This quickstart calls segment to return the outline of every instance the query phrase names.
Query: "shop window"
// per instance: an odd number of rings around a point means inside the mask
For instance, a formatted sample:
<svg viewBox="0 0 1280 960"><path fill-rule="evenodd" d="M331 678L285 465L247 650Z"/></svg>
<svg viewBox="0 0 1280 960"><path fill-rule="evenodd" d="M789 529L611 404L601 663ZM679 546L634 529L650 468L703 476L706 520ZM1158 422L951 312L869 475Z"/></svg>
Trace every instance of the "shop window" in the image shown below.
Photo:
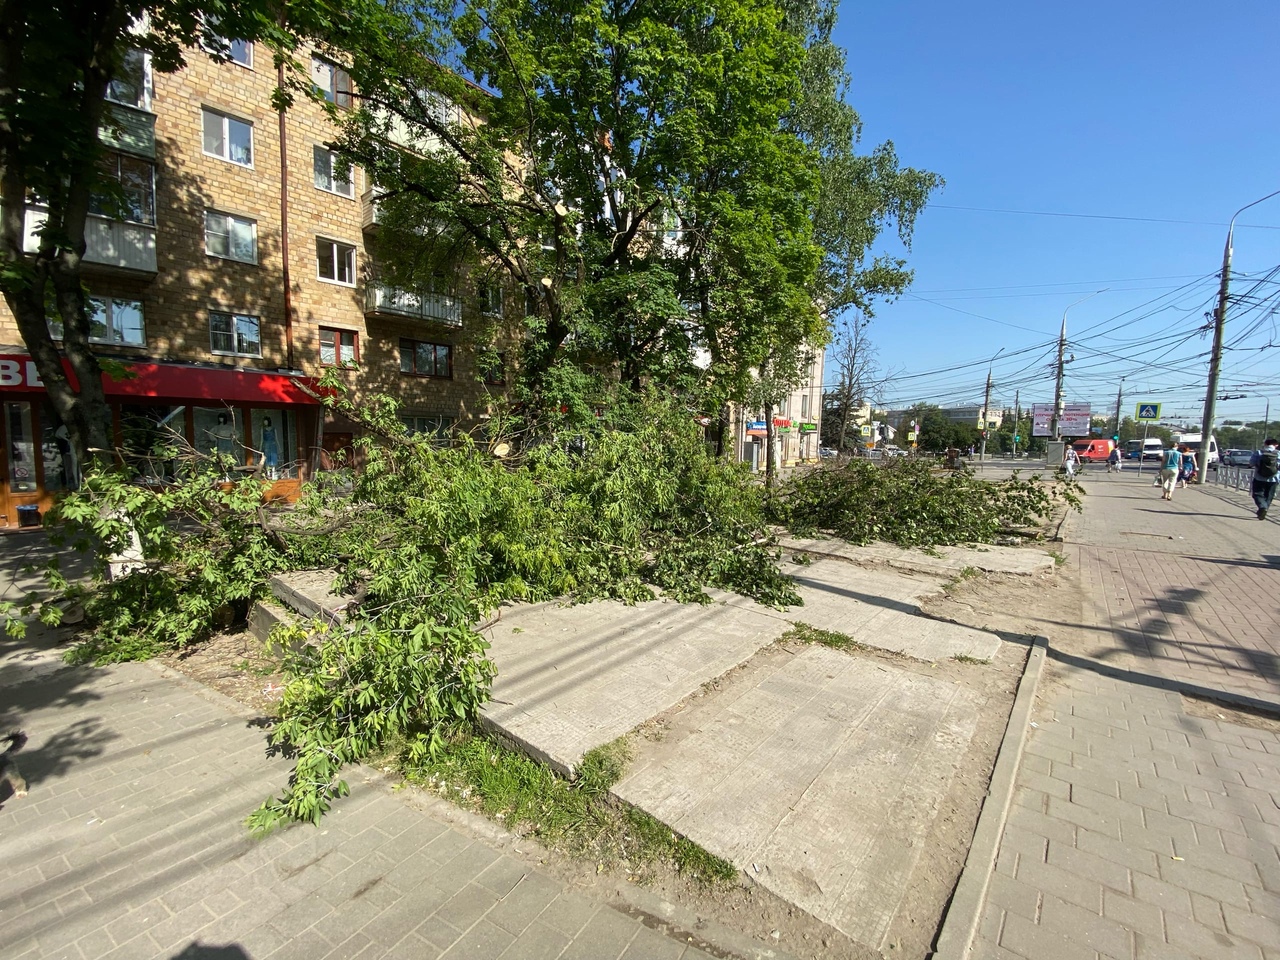
<svg viewBox="0 0 1280 960"><path fill-rule="evenodd" d="M400 366L403 374L427 377L452 378L452 346L404 339L400 339Z"/></svg>
<svg viewBox="0 0 1280 960"><path fill-rule="evenodd" d="M446 446L451 442L452 432L457 422L456 418L440 415L434 416L401 416L401 421L405 426L407 433L414 436L422 436L431 439L435 445Z"/></svg>
<svg viewBox="0 0 1280 960"><path fill-rule="evenodd" d="M105 96L110 101L144 110L149 109L150 102L149 89L149 62L145 52L131 48L126 54L117 75L109 82Z"/></svg>
<svg viewBox="0 0 1280 960"><path fill-rule="evenodd" d="M354 197L354 189L351 166L343 163L336 153L316 144L313 148L313 164L314 184L319 189L349 198Z"/></svg>
<svg viewBox="0 0 1280 960"><path fill-rule="evenodd" d="M260 318L253 316L214 312L210 312L211 347L215 354L256 357L261 357Z"/></svg>
<svg viewBox="0 0 1280 960"><path fill-rule="evenodd" d="M36 493L37 481L32 423L32 404L25 402L7 402L3 404L5 429L7 436L6 450L10 493Z"/></svg>
<svg viewBox="0 0 1280 960"><path fill-rule="evenodd" d="M503 292L501 284L496 281L488 281L477 284L477 301L479 310L483 314L493 316L501 316L503 311Z"/></svg>
<svg viewBox="0 0 1280 960"><path fill-rule="evenodd" d="M806 393L801 395L801 408L800 415L802 419L807 419L809 415L809 395Z"/></svg>
<svg viewBox="0 0 1280 960"><path fill-rule="evenodd" d="M110 188L95 192L90 199L90 213L108 218L153 226L156 222L155 211L154 167L150 162L130 155L113 152L103 157L100 163L103 179L108 182Z"/></svg>
<svg viewBox="0 0 1280 960"><path fill-rule="evenodd" d="M89 323L89 338L91 342L132 346L145 346L146 342L142 302L128 299L91 297L86 300ZM59 318L50 318L48 323L50 334L54 339L63 339L65 327Z"/></svg>
<svg viewBox="0 0 1280 960"><path fill-rule="evenodd" d="M141 479L154 482L167 482L175 479L177 466L175 455L177 449L185 440L185 406L149 405L124 404L120 409L120 419L122 450L125 462Z"/></svg>
<svg viewBox="0 0 1280 960"><path fill-rule="evenodd" d="M477 361L482 381L490 385L502 385L506 383L506 356L505 352L489 350L484 350L479 353Z"/></svg>
<svg viewBox="0 0 1280 960"><path fill-rule="evenodd" d="M321 363L327 365L355 365L358 361L358 337L354 331L343 330L321 327L319 331L320 339L320 355Z"/></svg>
<svg viewBox="0 0 1280 960"><path fill-rule="evenodd" d="M53 493L76 489L79 485L79 468L70 438L70 434L53 409L47 401L41 405L40 414L41 450L43 461L44 490Z"/></svg>
<svg viewBox="0 0 1280 960"><path fill-rule="evenodd" d="M199 452L223 461L244 462L243 439L243 423L240 410L233 407L193 408L194 445Z"/></svg>
<svg viewBox="0 0 1280 960"><path fill-rule="evenodd" d="M253 124L204 107L202 111L203 133L203 149L206 154L220 158L236 164L249 167L253 165Z"/></svg>
<svg viewBox="0 0 1280 960"><path fill-rule="evenodd" d="M318 237L316 242L318 279L349 286L354 286L355 266L355 246L324 238Z"/></svg>
<svg viewBox="0 0 1280 960"><path fill-rule="evenodd" d="M251 409L249 413L252 432L251 462L259 467L267 478L272 480L298 477L299 471L297 452L295 415L292 411L280 409Z"/></svg>
<svg viewBox="0 0 1280 960"><path fill-rule="evenodd" d="M253 264L257 264L256 221L228 214L211 211L205 211L205 238L206 252L212 256Z"/></svg>
<svg viewBox="0 0 1280 960"><path fill-rule="evenodd" d="M352 101L352 89L350 77L346 70L325 58L313 55L311 63L312 79L316 89L323 95L324 99L342 108L350 108Z"/></svg>

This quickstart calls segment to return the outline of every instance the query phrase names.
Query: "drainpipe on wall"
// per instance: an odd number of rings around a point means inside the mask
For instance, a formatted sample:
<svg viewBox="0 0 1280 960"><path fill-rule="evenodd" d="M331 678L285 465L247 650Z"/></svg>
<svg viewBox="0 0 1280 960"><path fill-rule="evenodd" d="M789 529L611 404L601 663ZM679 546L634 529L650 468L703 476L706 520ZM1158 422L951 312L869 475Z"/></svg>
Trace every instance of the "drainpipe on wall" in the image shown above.
<svg viewBox="0 0 1280 960"><path fill-rule="evenodd" d="M287 153L287 135L285 110L281 109L279 113L279 132L281 179L280 204L282 272L287 369L293 371L297 369L295 358L290 268L288 216L288 198L289 176ZM284 67L282 63L278 68L278 84L282 89L284 85Z"/></svg>

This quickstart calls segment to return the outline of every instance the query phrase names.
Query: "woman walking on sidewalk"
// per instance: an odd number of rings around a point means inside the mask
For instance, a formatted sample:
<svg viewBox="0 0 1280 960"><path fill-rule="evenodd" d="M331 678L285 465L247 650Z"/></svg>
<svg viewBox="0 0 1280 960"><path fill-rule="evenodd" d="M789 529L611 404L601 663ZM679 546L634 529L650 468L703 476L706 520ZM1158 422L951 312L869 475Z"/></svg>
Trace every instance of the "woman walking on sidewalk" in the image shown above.
<svg viewBox="0 0 1280 960"><path fill-rule="evenodd" d="M1182 459L1182 453L1176 448L1170 448L1165 455L1160 475L1162 487L1162 500L1171 501L1173 492L1178 480Z"/></svg>

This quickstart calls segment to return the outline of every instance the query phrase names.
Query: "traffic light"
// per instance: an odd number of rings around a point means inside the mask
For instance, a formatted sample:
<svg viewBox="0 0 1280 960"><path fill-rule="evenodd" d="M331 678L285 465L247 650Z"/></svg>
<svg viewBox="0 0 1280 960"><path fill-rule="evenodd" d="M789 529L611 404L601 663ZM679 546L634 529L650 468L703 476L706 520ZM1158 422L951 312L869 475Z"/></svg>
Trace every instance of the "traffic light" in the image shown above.
<svg viewBox="0 0 1280 960"><path fill-rule="evenodd" d="M1120 437L1118 433L1112 435L1112 441L1117 444L1119 443Z"/></svg>
<svg viewBox="0 0 1280 960"><path fill-rule="evenodd" d="M1014 442L1020 442L1021 438L1020 435L1015 434L1014 437Z"/></svg>

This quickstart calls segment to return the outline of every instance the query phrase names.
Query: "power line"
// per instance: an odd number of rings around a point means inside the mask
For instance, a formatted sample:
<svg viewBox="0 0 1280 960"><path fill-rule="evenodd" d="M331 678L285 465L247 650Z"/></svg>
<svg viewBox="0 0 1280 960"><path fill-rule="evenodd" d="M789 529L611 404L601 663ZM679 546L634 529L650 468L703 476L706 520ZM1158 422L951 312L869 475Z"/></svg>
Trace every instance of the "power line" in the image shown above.
<svg viewBox="0 0 1280 960"><path fill-rule="evenodd" d="M1133 222L1228 227L1228 223L1190 220L1109 215L1064 212L1019 210L1000 208L990 208L929 203L929 209L936 209L1016 215ZM1236 228L1280 229L1280 225L1236 224Z"/></svg>

